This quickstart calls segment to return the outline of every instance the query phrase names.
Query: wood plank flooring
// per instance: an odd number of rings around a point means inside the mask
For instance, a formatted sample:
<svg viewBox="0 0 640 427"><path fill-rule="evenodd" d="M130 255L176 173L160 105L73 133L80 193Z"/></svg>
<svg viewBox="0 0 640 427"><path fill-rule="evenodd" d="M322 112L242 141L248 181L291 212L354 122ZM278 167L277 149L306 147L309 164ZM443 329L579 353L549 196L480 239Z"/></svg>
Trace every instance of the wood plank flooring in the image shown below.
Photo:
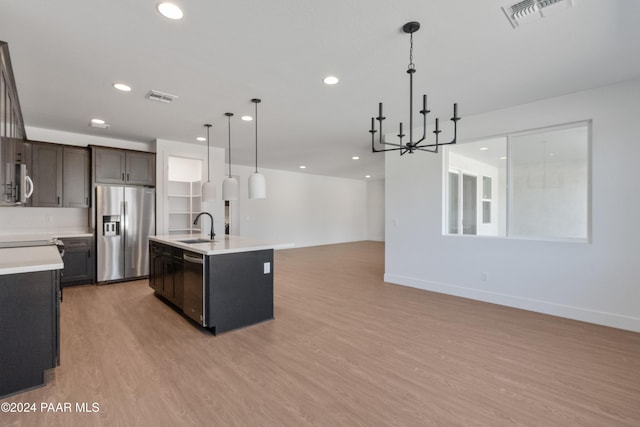
<svg viewBox="0 0 640 427"><path fill-rule="evenodd" d="M67 288L61 314L62 342L62 366L49 372L47 385L6 399L0 402L36 402L37 413L0 413L0 426L322 426L640 426L640 334L383 283L384 245L375 241L354 243L277 251L275 263L275 320L217 336L199 330L154 296L146 281ZM99 413L40 412L40 402L54 403L98 402Z"/></svg>

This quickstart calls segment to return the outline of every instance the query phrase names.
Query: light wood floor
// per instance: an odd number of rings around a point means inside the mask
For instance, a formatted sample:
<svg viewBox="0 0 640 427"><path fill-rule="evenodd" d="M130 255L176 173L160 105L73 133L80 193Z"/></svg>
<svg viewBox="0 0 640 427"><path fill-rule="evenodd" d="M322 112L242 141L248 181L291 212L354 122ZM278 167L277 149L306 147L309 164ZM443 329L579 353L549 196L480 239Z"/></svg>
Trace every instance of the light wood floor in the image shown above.
<svg viewBox="0 0 640 427"><path fill-rule="evenodd" d="M275 252L275 320L215 337L196 328L154 296L146 281L67 288L62 309L62 365L51 372L48 385L1 401L59 403L98 402L99 413L70 413L0 414L0 426L9 426L346 426L491 426L514 425L549 426L640 426L640 334L634 333L383 283L384 246L379 242L363 242Z"/></svg>

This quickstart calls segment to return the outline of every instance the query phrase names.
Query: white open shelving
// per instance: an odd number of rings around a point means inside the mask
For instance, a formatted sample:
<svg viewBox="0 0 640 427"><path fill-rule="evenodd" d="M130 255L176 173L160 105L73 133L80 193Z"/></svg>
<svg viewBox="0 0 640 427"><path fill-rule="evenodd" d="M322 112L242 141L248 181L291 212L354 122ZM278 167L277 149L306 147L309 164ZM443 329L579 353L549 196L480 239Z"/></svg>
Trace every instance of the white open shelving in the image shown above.
<svg viewBox="0 0 640 427"><path fill-rule="evenodd" d="M169 234L180 234L196 232L200 232L199 226L193 226L194 217L201 212L201 181L190 182L178 181L167 181L168 185L168 196Z"/></svg>

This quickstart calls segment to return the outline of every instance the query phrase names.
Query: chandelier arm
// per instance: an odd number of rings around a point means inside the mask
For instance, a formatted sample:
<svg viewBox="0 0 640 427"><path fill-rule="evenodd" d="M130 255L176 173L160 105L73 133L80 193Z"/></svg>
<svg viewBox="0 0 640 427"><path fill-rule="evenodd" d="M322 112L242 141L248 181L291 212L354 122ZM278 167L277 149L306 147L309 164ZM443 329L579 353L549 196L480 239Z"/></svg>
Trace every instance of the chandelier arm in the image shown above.
<svg viewBox="0 0 640 427"><path fill-rule="evenodd" d="M383 142L382 145L393 146L391 147L406 148L403 146L398 144L386 142Z"/></svg>
<svg viewBox="0 0 640 427"><path fill-rule="evenodd" d="M373 152L380 152L393 151L402 150L405 148L401 147L396 147L398 148L381 149L373 149Z"/></svg>
<svg viewBox="0 0 640 427"><path fill-rule="evenodd" d="M435 144L430 145L432 146L425 146L415 147L417 150L430 152L434 153L438 153L437 148L433 148L433 149L427 147L435 147ZM438 144L441 145L443 144Z"/></svg>
<svg viewBox="0 0 640 427"><path fill-rule="evenodd" d="M371 130L368 132L372 134L372 152L376 152L389 151L396 150L402 148L402 145L383 141L382 134L382 121L386 118L380 116L377 118L371 117ZM375 133L379 133L379 144L384 146L385 145L393 146L399 148L391 149L384 149L380 150L375 148ZM378 120L380 124L380 130L375 130L375 120Z"/></svg>

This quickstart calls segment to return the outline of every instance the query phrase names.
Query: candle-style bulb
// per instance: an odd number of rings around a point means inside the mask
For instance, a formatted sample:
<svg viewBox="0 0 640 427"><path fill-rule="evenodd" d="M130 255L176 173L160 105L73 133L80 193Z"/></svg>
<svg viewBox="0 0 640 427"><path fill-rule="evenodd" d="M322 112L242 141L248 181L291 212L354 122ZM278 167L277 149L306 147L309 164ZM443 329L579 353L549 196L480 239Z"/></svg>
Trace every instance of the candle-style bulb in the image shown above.
<svg viewBox="0 0 640 427"><path fill-rule="evenodd" d="M435 131L438 132L439 130L439 120L437 117L435 120Z"/></svg>
<svg viewBox="0 0 640 427"><path fill-rule="evenodd" d="M383 104L381 101L379 104L379 119L382 119L383 115Z"/></svg>
<svg viewBox="0 0 640 427"><path fill-rule="evenodd" d="M427 109L427 96L425 93L423 96L423 110L426 111Z"/></svg>
<svg viewBox="0 0 640 427"><path fill-rule="evenodd" d="M458 118L458 116L457 103L454 103L453 113L453 117L456 118Z"/></svg>
<svg viewBox="0 0 640 427"><path fill-rule="evenodd" d="M371 121L371 131L374 131L375 129L375 123L374 125L375 120L372 116Z"/></svg>

